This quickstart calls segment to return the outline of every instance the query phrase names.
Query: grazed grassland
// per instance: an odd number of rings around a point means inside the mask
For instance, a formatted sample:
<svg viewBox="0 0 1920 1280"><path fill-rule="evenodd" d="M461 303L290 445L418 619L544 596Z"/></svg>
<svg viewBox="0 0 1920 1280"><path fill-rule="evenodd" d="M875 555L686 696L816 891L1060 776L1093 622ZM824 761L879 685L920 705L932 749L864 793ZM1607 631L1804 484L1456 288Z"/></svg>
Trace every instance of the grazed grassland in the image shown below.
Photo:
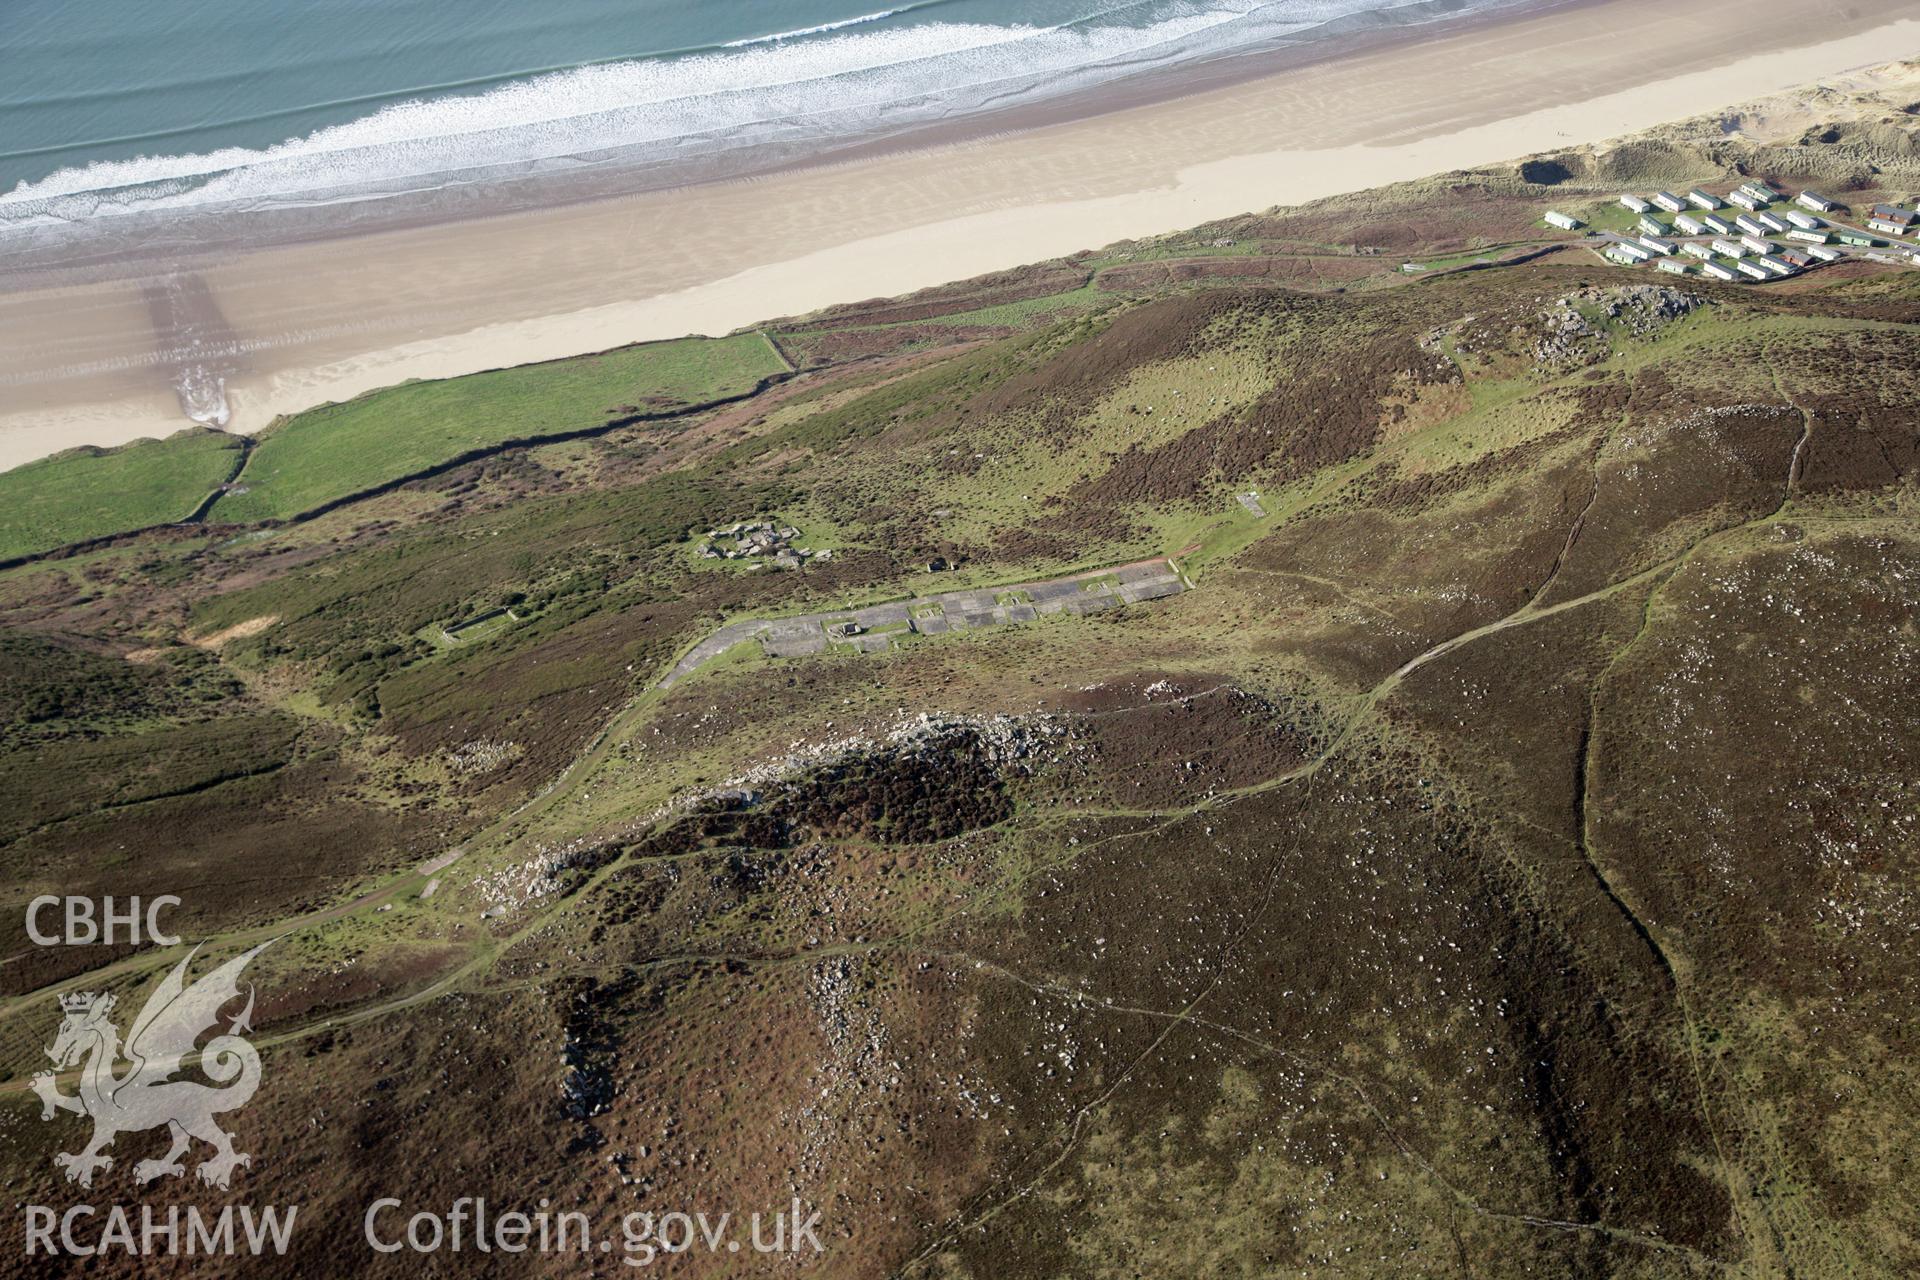
<svg viewBox="0 0 1920 1280"><path fill-rule="evenodd" d="M508 440L529 440L583 430L622 415L665 412L738 394L787 367L762 335L751 333L723 339L692 339L622 348L595 356L401 386L299 414L268 430L233 489L216 504L215 517L225 521L285 519Z"/></svg>
<svg viewBox="0 0 1920 1280"><path fill-rule="evenodd" d="M163 441L141 441L111 450L81 450L38 461L0 473L0 561L30 555L72 544L184 519L194 512L236 468L238 442L218 432L193 429Z"/></svg>

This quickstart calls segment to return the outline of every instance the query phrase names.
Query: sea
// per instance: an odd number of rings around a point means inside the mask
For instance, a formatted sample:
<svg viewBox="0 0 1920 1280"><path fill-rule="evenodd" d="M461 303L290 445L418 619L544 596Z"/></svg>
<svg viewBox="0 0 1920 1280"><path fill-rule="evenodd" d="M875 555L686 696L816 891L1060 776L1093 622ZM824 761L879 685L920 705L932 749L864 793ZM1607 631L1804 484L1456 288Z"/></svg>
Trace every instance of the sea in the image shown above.
<svg viewBox="0 0 1920 1280"><path fill-rule="evenodd" d="M950 126L1152 74L1349 32L1446 19L1512 0L907 0L879 9L875 0L0 0L0 250L63 233L135 229L161 241L209 215L263 225L481 200L488 191L527 191L545 181L599 193L735 175L937 125Z"/></svg>

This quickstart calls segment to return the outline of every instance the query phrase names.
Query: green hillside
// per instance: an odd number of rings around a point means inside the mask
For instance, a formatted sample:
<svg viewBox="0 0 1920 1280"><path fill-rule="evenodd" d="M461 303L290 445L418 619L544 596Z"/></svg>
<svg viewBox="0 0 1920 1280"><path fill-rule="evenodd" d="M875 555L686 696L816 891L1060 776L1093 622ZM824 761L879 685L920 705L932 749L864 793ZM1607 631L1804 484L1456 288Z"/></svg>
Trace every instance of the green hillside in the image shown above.
<svg viewBox="0 0 1920 1280"><path fill-rule="evenodd" d="M1861 260L1754 287L1610 266L1578 238L1539 238L1546 188L1506 168L1325 202L775 324L805 374L730 405L563 438L633 406L686 407L784 368L764 338L674 344L389 391L299 417L265 438L219 523L0 572L0 750L15 814L0 826L0 908L18 922L38 893L181 893L173 923L213 960L273 939L248 973L267 1076L235 1127L259 1157L245 1194L302 1205L297 1271L328 1276L365 1263L364 1217L388 1170L407 1169L406 1207L546 1200L610 1224L642 1205L820 1208L824 1275L949 1280L1282 1276L1824 1280L1920 1274L1914 885L1920 884L1920 270ZM4 977L0 1080L44 1071L58 994L84 986L134 1008L178 953L17 945ZM56 1158L86 1131L23 1088L0 1092L5 1168L21 1204L71 1194ZM1837 141L1859 172L1910 173L1887 133ZM1617 175L1551 169L1596 201ZM433 472L434 460L523 437L473 465ZM234 529L346 498L330 518ZM405 498L350 496L412 474ZM112 1196L208 1195L185 1182Z"/></svg>
<svg viewBox="0 0 1920 1280"><path fill-rule="evenodd" d="M183 519L193 512L234 469L238 441L220 432L191 429L164 440L143 440L111 450L77 450L0 472L0 560L33 554L77 542Z"/></svg>
<svg viewBox="0 0 1920 1280"><path fill-rule="evenodd" d="M742 393L787 367L763 335L750 333L719 339L694 338L622 348L593 356L398 386L299 414L265 431L240 483L215 506L214 519L232 522L288 518L502 442L576 432L627 414L665 412Z"/></svg>

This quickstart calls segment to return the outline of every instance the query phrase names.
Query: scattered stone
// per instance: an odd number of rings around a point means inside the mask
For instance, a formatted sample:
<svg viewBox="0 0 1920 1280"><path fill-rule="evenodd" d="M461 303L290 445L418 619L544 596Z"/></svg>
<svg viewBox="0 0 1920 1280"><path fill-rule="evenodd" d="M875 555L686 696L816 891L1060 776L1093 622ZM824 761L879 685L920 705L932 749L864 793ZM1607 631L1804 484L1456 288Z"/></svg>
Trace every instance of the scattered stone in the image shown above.
<svg viewBox="0 0 1920 1280"><path fill-rule="evenodd" d="M1555 300L1538 316L1547 334L1534 345L1532 353L1541 364L1590 364L1604 357L1610 345L1611 331L1622 331L1634 337L1650 337L1691 312L1709 304L1705 298L1661 285L1637 285L1607 288L1585 287Z"/></svg>
<svg viewBox="0 0 1920 1280"><path fill-rule="evenodd" d="M701 559L754 560L753 568L765 568L768 564L781 569L797 569L808 559L827 560L831 552L793 546L801 531L789 523L763 520L736 521L724 527L707 531L697 550Z"/></svg>

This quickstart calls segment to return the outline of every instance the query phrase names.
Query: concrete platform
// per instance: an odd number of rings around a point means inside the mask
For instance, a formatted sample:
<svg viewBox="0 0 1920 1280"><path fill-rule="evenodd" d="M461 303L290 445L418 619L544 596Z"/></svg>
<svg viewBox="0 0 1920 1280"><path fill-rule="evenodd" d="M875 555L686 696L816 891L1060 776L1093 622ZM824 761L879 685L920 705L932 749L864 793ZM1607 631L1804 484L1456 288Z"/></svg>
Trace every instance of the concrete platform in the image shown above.
<svg viewBox="0 0 1920 1280"><path fill-rule="evenodd" d="M727 624L689 650L659 683L666 688L741 641L759 637L768 656L788 658L821 654L837 644L870 653L885 650L904 634L939 635L994 626L1024 624L1048 615L1085 616L1115 607L1165 598L1188 589L1170 561L1157 559L1045 581L990 588L973 588L849 610L830 611L771 620L744 620ZM828 628L851 623L860 629L852 635L830 636Z"/></svg>

